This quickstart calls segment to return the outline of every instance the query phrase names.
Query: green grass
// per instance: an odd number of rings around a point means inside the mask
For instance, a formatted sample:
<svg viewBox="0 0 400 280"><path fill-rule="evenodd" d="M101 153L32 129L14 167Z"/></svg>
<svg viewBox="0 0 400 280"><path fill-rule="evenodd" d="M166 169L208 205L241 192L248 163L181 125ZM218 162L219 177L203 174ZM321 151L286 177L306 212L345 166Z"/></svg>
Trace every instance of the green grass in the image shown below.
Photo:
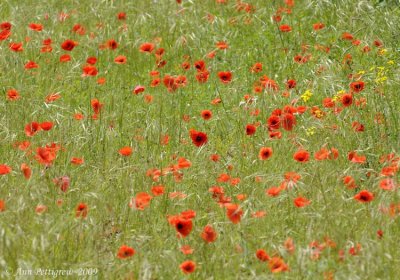
<svg viewBox="0 0 400 280"><path fill-rule="evenodd" d="M97 268L94 275L72 275L73 279L322 279L330 272L337 279L396 279L399 272L400 209L392 216L381 210L400 203L398 172L391 176L397 185L391 192L379 188L382 167L389 165L378 162L380 157L392 153L399 158L400 136L399 59L400 5L395 1L297 1L290 14L282 13L282 22L276 24L271 18L280 7L286 7L283 1L248 0L256 8L252 14L237 10L235 0L220 5L214 0L183 0L180 6L174 0L100 1L4 1L0 2L0 21L12 23L11 37L0 43L0 163L12 167L12 173L0 176L0 200L5 201L5 209L0 214L0 279L25 279L18 270ZM273 110L290 105L307 107L306 113L296 115L296 124L291 132L281 128L282 139L270 139L266 122ZM336 114L321 104L324 98L337 96L340 90L349 92L350 76L359 73L366 89L354 95L353 105ZM243 215L240 223L234 224L227 218L226 210L213 200L209 189L213 186L224 186L225 195L241 206ZM184 238L177 238L175 228L168 223L167 217L189 209L196 211L192 233ZM160 177L157 183L145 173L151 169L163 169L177 163L179 157L187 158L193 165L180 171L184 176L178 183L172 174ZM144 211L129 207L129 203L140 191L151 194L151 186L164 185L167 193L154 198ZM289 267L289 271L273 274L267 263L259 261L254 253L262 248L271 256L280 256ZM35 159L36 149L51 143L62 145L54 162L46 168ZM265 190L280 185L289 170L302 176L295 187L282 191L278 197L267 196ZM165 66L157 69L154 54L139 53L139 46L146 41L165 49ZM187 85L169 93L161 80L166 74L187 76ZM40 131L31 138L24 133L25 126L34 121L55 123L51 131ZM280 89L254 93L253 87L263 74L276 81ZM339 159L316 161L313 154L323 147L339 149ZM207 83L198 83L193 62L204 59L210 75ZM97 56L98 76L80 77L88 56ZM311 241L323 243L326 236L337 245L321 250L318 260L312 260ZM209 142L200 148L193 145L189 135L190 128L207 133ZM211 224L219 236L215 242L206 244L199 235L207 224ZM376 196L370 203L361 203L352 198L361 190L368 190ZM300 147L310 152L310 162L297 163L292 156ZM126 259L117 259L118 249L124 244L135 249L135 255ZM196 272L186 275L178 268L186 259L196 262ZM72 182L65 194L52 180L67 175ZM92 120L91 101L95 98L104 104L97 120ZM241 180L236 187L216 180L222 172ZM86 218L76 218L75 209L80 202L86 203L89 210ZM364 164L353 163L347 158L350 150L367 157ZM263 161L258 158L260 147L271 147L274 153L270 159ZM234 79L228 84L221 83L217 75L218 71L231 71ZM116 50L100 50L99 45L113 38L120 44ZM71 52L63 51L60 46L68 38L79 43ZM152 69L160 72L161 82L158 87L150 87ZM304 208L296 208L293 201L299 195L312 201ZM356 180L357 189L347 189L342 181L347 174ZM343 32L348 32L361 41L359 47L341 38ZM52 38L52 52L41 54L42 40ZM12 52L8 47L10 42L23 42L23 52ZM24 162L33 170L28 181L19 169ZM254 136L246 136L245 126L260 123ZM13 101L7 100L7 92L15 88L22 97ZM284 242L291 237L296 249L292 255L285 249ZM131 156L123 157L118 152L124 145L134 148ZM87 30L83 36L71 32L74 24L80 24ZM311 56L306 64L295 63L293 59L298 54ZM61 98L51 103L45 103L46 95L59 92ZM189 245L195 250L192 255L183 255L180 250L181 245ZM17 149L14 144L26 140L31 143L27 151ZM35 32L28 28L29 23L43 23L43 31ZM257 61L263 64L262 73L251 73L250 69ZM188 196L183 199L169 199L170 192L183 192ZM212 110L213 117L206 122L200 115L201 110ZM40 65L37 69L25 70L24 65L29 59ZM364 124L365 132L355 132L351 126L356 121ZM314 105L326 113L317 119L310 111ZM296 89L286 90L285 84L289 78L297 81ZM127 64L114 64L114 58L119 55L127 56ZM138 85L146 86L145 92L135 96L131 91ZM35 211L36 205L46 205L49 209L39 216ZM361 244L361 251L355 256L349 254L349 248ZM71 62L59 63L59 56L67 53L71 55ZM289 24L293 31L285 33L279 31L280 24ZM84 163L78 166L70 163L72 157L84 158ZM228 42L228 50L217 50L216 42ZM187 55L192 67L187 71L181 69ZM301 97L308 89L314 94L306 103ZM314 31L312 25L318 22L325 23L325 29ZM257 211L266 211L266 217L254 218L250 215ZM351 66L342 63L346 54L353 56ZM329 46L330 52L319 51L315 45ZM355 101L365 97L366 106L356 106ZM124 11L127 20L117 20L117 13ZM84 119L80 121L73 119L75 113L83 113ZM169 135L169 145L159 144L165 135ZM70 15L65 21L58 20L61 12ZM210 160L212 153L220 156L218 163ZM244 95L254 96L254 102L245 102ZM374 39L383 42L381 49L373 45ZM107 78L104 86L97 83L99 77ZM372 49L368 54L361 51L366 44ZM223 101L215 106L210 102L220 97ZM246 200L238 201L237 194L246 194ZM145 94L153 97L151 104L145 101ZM214 59L206 57L212 51L217 51ZM208 13L215 17L213 23L207 20ZM377 230L383 230L383 237L378 239ZM339 259L340 250L344 251L344 261ZM183 121L183 115L190 115L190 121ZM35 275L40 280L52 277ZM335 107L343 108L339 99ZM288 90L289 98L281 95ZM302 45L309 48L303 53ZM259 110L256 116L250 113Z"/></svg>

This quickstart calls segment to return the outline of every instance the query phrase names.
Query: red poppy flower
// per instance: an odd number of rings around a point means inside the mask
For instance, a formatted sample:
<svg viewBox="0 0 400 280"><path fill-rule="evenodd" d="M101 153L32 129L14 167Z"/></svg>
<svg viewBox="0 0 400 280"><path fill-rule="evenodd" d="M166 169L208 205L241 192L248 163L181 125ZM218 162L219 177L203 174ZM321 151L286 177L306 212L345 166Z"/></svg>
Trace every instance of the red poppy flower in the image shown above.
<svg viewBox="0 0 400 280"><path fill-rule="evenodd" d="M183 245L182 247L181 245L180 251L185 255L189 255L193 253L194 252L193 248L192 248L188 245Z"/></svg>
<svg viewBox="0 0 400 280"><path fill-rule="evenodd" d="M36 122L34 122L27 124L25 127L25 134L29 137L30 137L34 136L37 132L41 130L41 128L40 124Z"/></svg>
<svg viewBox="0 0 400 280"><path fill-rule="evenodd" d="M151 192L152 192L154 196L159 196L163 194L164 194L165 190L165 187L161 185L159 186L154 186L151 188Z"/></svg>
<svg viewBox="0 0 400 280"><path fill-rule="evenodd" d="M9 49L15 52L21 52L23 51L22 44L23 43L10 43L9 45Z"/></svg>
<svg viewBox="0 0 400 280"><path fill-rule="evenodd" d="M328 98L324 98L323 101L323 106L326 108L334 108L335 106L335 102L332 98L326 97Z"/></svg>
<svg viewBox="0 0 400 280"><path fill-rule="evenodd" d="M190 136L194 145L198 147L205 145L208 141L208 138L206 133L194 130L195 129L191 129L190 132Z"/></svg>
<svg viewBox="0 0 400 280"><path fill-rule="evenodd" d="M1 23L0 24L0 30L11 30L12 26L13 25L9 22L3 22Z"/></svg>
<svg viewBox="0 0 400 280"><path fill-rule="evenodd" d="M314 154L314 158L317 160L324 160L328 159L329 155L330 155L330 151L328 149L324 148L321 149Z"/></svg>
<svg viewBox="0 0 400 280"><path fill-rule="evenodd" d="M84 35L86 32L85 28L81 25L79 24L75 24L72 29L72 32L76 33L80 35Z"/></svg>
<svg viewBox="0 0 400 280"><path fill-rule="evenodd" d="M186 71L190 69L190 63L187 61L183 62L181 65L182 69L186 70Z"/></svg>
<svg viewBox="0 0 400 280"><path fill-rule="evenodd" d="M42 205L40 204L36 206L35 210L36 214L40 215L44 213L48 210L48 207L46 205Z"/></svg>
<svg viewBox="0 0 400 280"><path fill-rule="evenodd" d="M307 62L308 61L308 57L300 55L296 55L294 58L294 60L296 63L303 64Z"/></svg>
<svg viewBox="0 0 400 280"><path fill-rule="evenodd" d="M296 161L301 162L303 163L308 161L309 159L309 152L305 150L300 150L294 153L293 157Z"/></svg>
<svg viewBox="0 0 400 280"><path fill-rule="evenodd" d="M296 119L294 115L290 113L285 113L287 114L284 114L281 120L281 122L282 126L285 130L290 131L294 128L293 127L296 123Z"/></svg>
<svg viewBox="0 0 400 280"><path fill-rule="evenodd" d="M277 273L287 271L289 270L289 268L280 257L274 257L269 260L269 267L272 273Z"/></svg>
<svg viewBox="0 0 400 280"><path fill-rule="evenodd" d="M223 41L218 42L216 43L216 47L221 50L228 49L228 47L229 47L227 43Z"/></svg>
<svg viewBox="0 0 400 280"><path fill-rule="evenodd" d="M11 89L7 91L7 99L12 100L16 100L20 98L19 92L18 91L14 89Z"/></svg>
<svg viewBox="0 0 400 280"><path fill-rule="evenodd" d="M175 78L169 75L165 75L163 79L163 83L169 92L174 92L178 87L178 85Z"/></svg>
<svg viewBox="0 0 400 280"><path fill-rule="evenodd" d="M381 189L390 191L395 189L396 187L396 183L394 179L392 178L385 178L380 181L379 186Z"/></svg>
<svg viewBox="0 0 400 280"><path fill-rule="evenodd" d="M343 177L343 182L348 189L352 189L357 188L354 178L352 176L346 175L348 176Z"/></svg>
<svg viewBox="0 0 400 280"><path fill-rule="evenodd" d="M91 65L95 65L97 61L97 58L92 56L93 57L88 57L86 61L86 63L90 64Z"/></svg>
<svg viewBox="0 0 400 280"><path fill-rule="evenodd" d="M258 249L256 252L256 256L260 261L265 262L270 260L270 258L268 254L267 254L265 250L261 249Z"/></svg>
<svg viewBox="0 0 400 280"><path fill-rule="evenodd" d="M137 95L140 93L141 93L145 91L145 87L140 85L139 85L134 88L133 93Z"/></svg>
<svg viewBox="0 0 400 280"><path fill-rule="evenodd" d="M211 243L215 241L217 238L217 234L213 228L212 226L208 225L206 226L205 226L202 233L201 234L202 239L207 243Z"/></svg>
<svg viewBox="0 0 400 280"><path fill-rule="evenodd" d="M320 30L324 28L326 26L322 23L317 23L313 24L313 29L316 30Z"/></svg>
<svg viewBox="0 0 400 280"><path fill-rule="evenodd" d="M128 61L127 60L126 56L120 55L118 56L114 59L114 62L117 64L124 64Z"/></svg>
<svg viewBox="0 0 400 280"><path fill-rule="evenodd" d="M310 204L310 201L307 199L303 197L298 197L294 199L294 202L295 206L299 208L304 207Z"/></svg>
<svg viewBox="0 0 400 280"><path fill-rule="evenodd" d="M295 88L297 84L295 80L291 79L292 80L288 80L286 83L286 87L287 89L291 89Z"/></svg>
<svg viewBox="0 0 400 280"><path fill-rule="evenodd" d="M232 223L234 224L238 224L241 220L241 218L243 214L243 210L241 210L240 206L236 204L232 204L230 203L225 206L226 208L226 212L227 216Z"/></svg>
<svg viewBox="0 0 400 280"><path fill-rule="evenodd" d="M198 72L202 72L206 70L206 65L204 61L203 60L199 60L199 61L194 62L194 66L197 70Z"/></svg>
<svg viewBox="0 0 400 280"><path fill-rule="evenodd" d="M203 83L207 82L210 73L206 70L199 72L196 74L196 79L199 83Z"/></svg>
<svg viewBox="0 0 400 280"><path fill-rule="evenodd" d="M227 84L231 82L232 78L232 73L228 71L224 72L218 72L218 76L220 79L222 83Z"/></svg>
<svg viewBox="0 0 400 280"><path fill-rule="evenodd" d="M188 236L191 232L193 227L193 224L191 219L181 218L183 217L178 217L174 224L176 230L179 234L180 236L184 237Z"/></svg>
<svg viewBox="0 0 400 280"><path fill-rule="evenodd" d="M374 46L379 48L383 47L383 43L379 40L374 40L373 45L374 43Z"/></svg>
<svg viewBox="0 0 400 280"><path fill-rule="evenodd" d="M249 124L247 125L246 126L246 135L250 135L248 136L255 134L256 130L257 129L255 125Z"/></svg>
<svg viewBox="0 0 400 280"><path fill-rule="evenodd" d="M29 28L32 30L39 32L43 30L43 25L41 24L31 23L30 25L29 23Z"/></svg>
<svg viewBox="0 0 400 280"><path fill-rule="evenodd" d="M353 130L357 132L363 132L365 129L364 125L358 122L353 122L352 125Z"/></svg>
<svg viewBox="0 0 400 280"><path fill-rule="evenodd" d="M272 197L278 196L283 189L280 187L272 187L266 190L266 194Z"/></svg>
<svg viewBox="0 0 400 280"><path fill-rule="evenodd" d="M143 210L149 206L152 198L152 196L145 192L141 192L137 194L135 198L133 198L129 206L132 208L134 206L136 209Z"/></svg>
<svg viewBox="0 0 400 280"><path fill-rule="evenodd" d="M47 131L51 130L53 126L53 122L43 122L40 124L40 128L45 131Z"/></svg>
<svg viewBox="0 0 400 280"><path fill-rule="evenodd" d="M61 55L59 59L60 62L66 62L71 61L71 56L68 54L63 54L65 55Z"/></svg>
<svg viewBox="0 0 400 280"><path fill-rule="evenodd" d="M355 163L362 164L366 162L366 156L358 155L357 152L353 151L352 151L348 153L348 158L351 162Z"/></svg>
<svg viewBox="0 0 400 280"><path fill-rule="evenodd" d="M344 94L343 96L342 94L341 101L344 107L346 107L350 106L353 102L353 98L351 94Z"/></svg>
<svg viewBox="0 0 400 280"><path fill-rule="evenodd" d="M70 162L72 163L70 164L78 165L82 165L84 163L84 159L82 158L73 157Z"/></svg>
<svg viewBox="0 0 400 280"><path fill-rule="evenodd" d="M4 201L0 199L0 212L4 212L6 210L6 206L5 201Z"/></svg>
<svg viewBox="0 0 400 280"><path fill-rule="evenodd" d="M80 218L86 218L88 213L88 208L87 204L83 203L79 203L76 208L76 216L75 214L76 218L82 217Z"/></svg>
<svg viewBox="0 0 400 280"><path fill-rule="evenodd" d="M271 115L268 119L268 125L269 129L279 129L280 127L280 123L281 121L279 116L275 115Z"/></svg>
<svg viewBox="0 0 400 280"><path fill-rule="evenodd" d="M39 68L39 65L32 61L28 61L25 65L24 68L27 69L32 69Z"/></svg>
<svg viewBox="0 0 400 280"><path fill-rule="evenodd" d="M68 191L70 184L70 178L67 176L63 176L58 178L53 179L53 181L60 189L64 193Z"/></svg>
<svg viewBox="0 0 400 280"><path fill-rule="evenodd" d="M35 158L42 164L49 165L55 160L56 156L56 150L52 148L46 147L40 147L36 149L36 154Z"/></svg>
<svg viewBox="0 0 400 280"><path fill-rule="evenodd" d="M119 154L123 156L130 156L132 153L132 148L128 146L126 146L120 149L119 150Z"/></svg>
<svg viewBox="0 0 400 280"><path fill-rule="evenodd" d="M352 91L357 93L361 92L364 88L365 87L365 83L362 81L355 81L350 84L350 89L351 87Z"/></svg>
<svg viewBox="0 0 400 280"><path fill-rule="evenodd" d="M109 39L111 40L108 40L106 44L109 49L115 50L118 46L118 43L113 39Z"/></svg>
<svg viewBox="0 0 400 280"><path fill-rule="evenodd" d="M118 258L121 259L126 259L131 257L135 254L135 250L129 246L123 245L119 248L117 255Z"/></svg>
<svg viewBox="0 0 400 280"><path fill-rule="evenodd" d="M375 198L374 197L373 193L370 192L366 190L361 190L359 193L354 196L354 200L355 199L363 203L366 203L371 201Z"/></svg>
<svg viewBox="0 0 400 280"><path fill-rule="evenodd" d="M347 40L351 41L354 40L354 39L353 35L347 32L343 32L345 33L342 33L342 38L343 40Z"/></svg>
<svg viewBox="0 0 400 280"><path fill-rule="evenodd" d="M252 73L260 73L262 71L263 67L262 68L262 63L258 62L256 63L252 66L250 70L251 70Z"/></svg>
<svg viewBox="0 0 400 280"><path fill-rule="evenodd" d="M64 50L68 51L72 51L78 44L77 42L69 39L67 40L66 40L61 44L61 48Z"/></svg>
<svg viewBox="0 0 400 280"><path fill-rule="evenodd" d="M0 175L5 175L11 172L12 170L10 166L9 168L9 166L5 164L1 164L0 167Z"/></svg>
<svg viewBox="0 0 400 280"><path fill-rule="evenodd" d="M289 254L293 254L295 250L295 247L294 242L292 238L289 237L285 240L284 245L284 246L286 250Z"/></svg>
<svg viewBox="0 0 400 280"><path fill-rule="evenodd" d="M259 152L259 159L262 160L266 160L270 158L272 156L273 152L272 148L270 147L262 147Z"/></svg>
<svg viewBox="0 0 400 280"><path fill-rule="evenodd" d="M86 65L82 68L83 72L82 77L91 76L96 76L98 73L98 71L96 67L92 65Z"/></svg>
<svg viewBox="0 0 400 280"><path fill-rule="evenodd" d="M288 32L292 31L292 29L289 25L285 24L283 26L282 24L279 28L281 32Z"/></svg>
<svg viewBox="0 0 400 280"><path fill-rule="evenodd" d="M184 274L190 274L194 272L196 268L196 264L193 261L189 260L184 262L180 265L180 268Z"/></svg>
<svg viewBox="0 0 400 280"><path fill-rule="evenodd" d="M204 120L208 120L212 118L212 112L209 110L204 110L201 112L201 116Z"/></svg>
<svg viewBox="0 0 400 280"><path fill-rule="evenodd" d="M150 53L154 50L154 46L155 47L153 43L143 43L139 48L140 52L145 52Z"/></svg>
<svg viewBox="0 0 400 280"><path fill-rule="evenodd" d="M96 115L100 113L100 111L104 104L99 102L99 100L97 99L92 99L91 102L91 106L93 110Z"/></svg>
<svg viewBox="0 0 400 280"><path fill-rule="evenodd" d="M26 179L29 179L31 176L32 172L31 168L27 165L28 164L22 163L20 168L21 170L21 171Z"/></svg>
<svg viewBox="0 0 400 280"><path fill-rule="evenodd" d="M126 13L124 12L119 12L117 15L117 19L120 20L126 20Z"/></svg>

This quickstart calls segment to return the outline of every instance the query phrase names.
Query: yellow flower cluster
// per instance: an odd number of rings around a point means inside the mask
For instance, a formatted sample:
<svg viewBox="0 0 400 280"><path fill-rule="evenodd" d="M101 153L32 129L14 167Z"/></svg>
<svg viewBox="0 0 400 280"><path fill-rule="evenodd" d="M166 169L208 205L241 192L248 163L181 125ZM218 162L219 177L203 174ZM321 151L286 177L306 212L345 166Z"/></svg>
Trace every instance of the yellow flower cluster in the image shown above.
<svg viewBox="0 0 400 280"><path fill-rule="evenodd" d="M388 79L386 75L387 71L388 70L384 67L377 67L378 70L376 80L375 78L375 83L378 84L384 84L382 83Z"/></svg>
<svg viewBox="0 0 400 280"><path fill-rule="evenodd" d="M313 95L313 94L310 90L306 90L306 92L305 93L301 95L301 97L304 102L308 102L311 98Z"/></svg>
<svg viewBox="0 0 400 280"><path fill-rule="evenodd" d="M311 136L315 134L316 130L316 128L314 127L308 127L310 128L306 128L306 134L307 136Z"/></svg>
<svg viewBox="0 0 400 280"><path fill-rule="evenodd" d="M342 95L346 93L346 91L342 90L341 90L337 92L336 95L331 99L336 102L336 101L340 100Z"/></svg>

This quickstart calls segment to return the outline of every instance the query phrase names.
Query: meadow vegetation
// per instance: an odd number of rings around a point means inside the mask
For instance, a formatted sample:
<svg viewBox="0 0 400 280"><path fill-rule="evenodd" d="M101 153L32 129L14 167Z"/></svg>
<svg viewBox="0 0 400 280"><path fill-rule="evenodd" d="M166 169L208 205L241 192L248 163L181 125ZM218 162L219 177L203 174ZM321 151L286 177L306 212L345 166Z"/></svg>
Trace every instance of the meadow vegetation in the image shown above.
<svg viewBox="0 0 400 280"><path fill-rule="evenodd" d="M400 272L400 197L399 193L400 143L400 44L400 7L398 1L308 0L180 0L27 1L2 0L0 8L0 279L23 279L17 269L97 269L92 275L72 275L73 279L397 279Z"/></svg>

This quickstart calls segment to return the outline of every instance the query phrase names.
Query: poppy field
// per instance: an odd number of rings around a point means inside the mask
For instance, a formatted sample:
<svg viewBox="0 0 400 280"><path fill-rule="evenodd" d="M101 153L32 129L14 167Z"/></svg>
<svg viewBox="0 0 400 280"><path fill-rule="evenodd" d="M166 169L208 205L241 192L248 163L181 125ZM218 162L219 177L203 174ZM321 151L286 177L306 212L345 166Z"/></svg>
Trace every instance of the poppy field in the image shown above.
<svg viewBox="0 0 400 280"><path fill-rule="evenodd" d="M27 1L5 0L0 4L0 279L323 279L397 279L400 272L400 94L400 2L393 0L308 0L177 0Z"/></svg>

